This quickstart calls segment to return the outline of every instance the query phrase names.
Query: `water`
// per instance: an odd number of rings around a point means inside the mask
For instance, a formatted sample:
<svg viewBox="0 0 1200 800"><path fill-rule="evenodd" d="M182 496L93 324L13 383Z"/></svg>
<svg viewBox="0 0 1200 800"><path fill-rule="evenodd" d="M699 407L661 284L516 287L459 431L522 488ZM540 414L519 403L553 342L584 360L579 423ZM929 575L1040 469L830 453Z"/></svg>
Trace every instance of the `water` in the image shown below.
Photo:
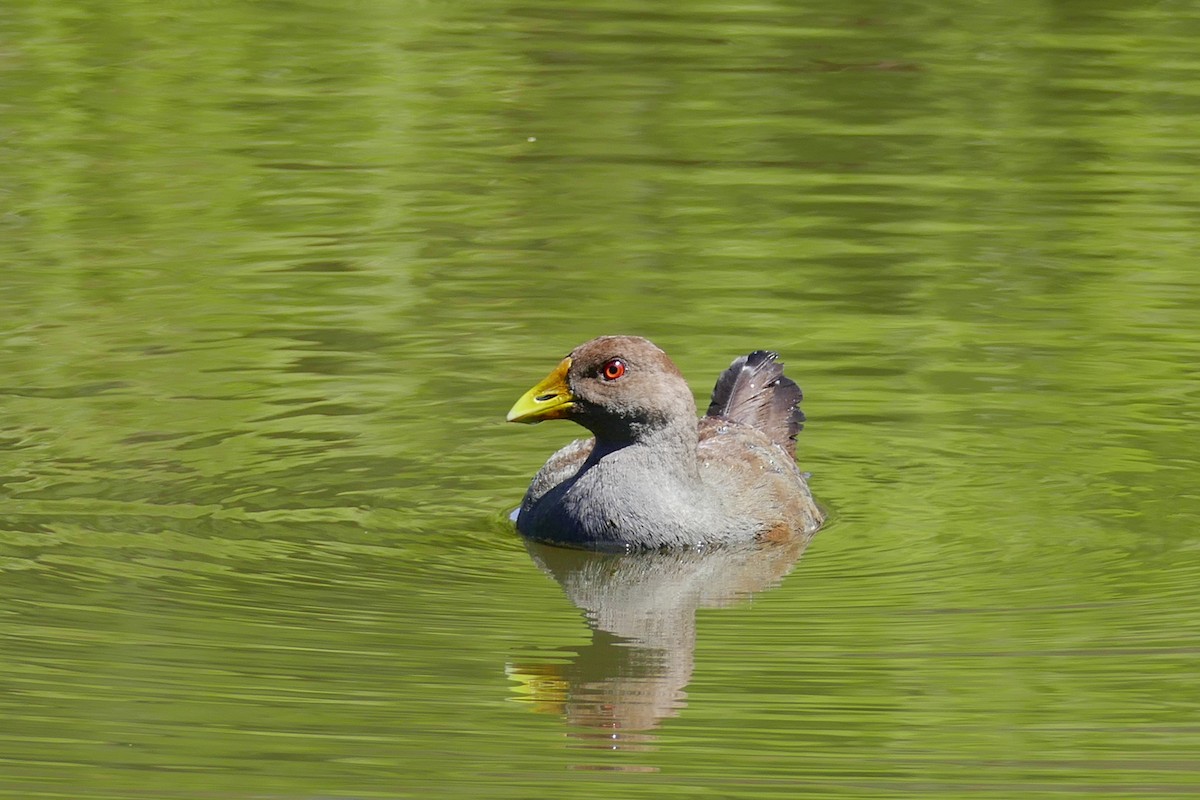
<svg viewBox="0 0 1200 800"><path fill-rule="evenodd" d="M1197 148L1200 9L1193 2L923 5L532 3L205 5L171 13L154 4L15 3L0 25L0 798L847 797L1177 796L1200 792L1197 445L1200 162ZM629 558L526 548L506 521L534 470L577 430L565 423L505 426L504 411L574 345L596 334L646 334L672 354L702 400L734 355L776 348L807 393L800 458L832 520L806 550Z"/></svg>

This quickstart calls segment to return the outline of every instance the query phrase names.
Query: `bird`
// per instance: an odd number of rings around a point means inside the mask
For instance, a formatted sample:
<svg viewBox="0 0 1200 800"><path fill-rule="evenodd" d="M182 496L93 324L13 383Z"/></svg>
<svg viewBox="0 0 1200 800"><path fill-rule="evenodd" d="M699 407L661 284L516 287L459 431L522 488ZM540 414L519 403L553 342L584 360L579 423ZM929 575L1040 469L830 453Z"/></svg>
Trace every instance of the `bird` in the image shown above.
<svg viewBox="0 0 1200 800"><path fill-rule="evenodd" d="M528 539L570 547L614 551L697 548L736 542L781 541L813 535L825 519L795 461L795 439L806 418L799 408L801 388L784 374L777 352L758 350L737 358L717 379L705 417L698 418L696 403L684 376L664 351L643 337L607 334L575 347L547 377L519 398L507 415L508 422L531 424L563 418L587 428L592 438L575 440L552 455L534 477L516 513L516 530Z"/></svg>

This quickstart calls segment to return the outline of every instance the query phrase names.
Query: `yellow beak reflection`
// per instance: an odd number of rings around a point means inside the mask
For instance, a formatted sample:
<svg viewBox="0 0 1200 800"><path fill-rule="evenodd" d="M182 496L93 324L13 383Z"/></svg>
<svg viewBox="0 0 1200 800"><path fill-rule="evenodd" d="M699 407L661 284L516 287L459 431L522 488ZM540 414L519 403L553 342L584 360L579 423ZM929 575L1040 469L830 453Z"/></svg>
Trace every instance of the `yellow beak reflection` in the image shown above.
<svg viewBox="0 0 1200 800"><path fill-rule="evenodd" d="M573 406L575 400L568 386L567 375L572 361L568 356L550 374L521 397L508 412L506 419L510 422L533 424L544 420L564 418Z"/></svg>

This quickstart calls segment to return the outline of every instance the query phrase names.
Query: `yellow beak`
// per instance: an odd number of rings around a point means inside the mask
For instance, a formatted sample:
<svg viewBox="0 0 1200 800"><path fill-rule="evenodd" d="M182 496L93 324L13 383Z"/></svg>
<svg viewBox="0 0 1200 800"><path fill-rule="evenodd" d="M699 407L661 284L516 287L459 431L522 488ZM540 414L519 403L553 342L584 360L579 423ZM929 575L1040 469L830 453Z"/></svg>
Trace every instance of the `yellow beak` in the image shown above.
<svg viewBox="0 0 1200 800"><path fill-rule="evenodd" d="M516 402L507 415L506 421L531 424L550 419L565 418L574 405L574 398L568 385L567 376L572 361L568 356L548 376L528 391Z"/></svg>

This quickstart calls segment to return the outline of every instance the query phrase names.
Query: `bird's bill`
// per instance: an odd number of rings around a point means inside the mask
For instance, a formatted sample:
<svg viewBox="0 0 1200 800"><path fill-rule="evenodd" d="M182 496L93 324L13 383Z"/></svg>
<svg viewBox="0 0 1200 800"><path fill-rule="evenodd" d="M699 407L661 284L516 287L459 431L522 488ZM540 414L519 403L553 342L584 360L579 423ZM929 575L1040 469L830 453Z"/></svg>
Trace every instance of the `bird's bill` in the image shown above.
<svg viewBox="0 0 1200 800"><path fill-rule="evenodd" d="M568 383L568 372L571 365L571 360L568 356L549 375L523 395L514 405L508 413L506 418L508 422L531 424L545 420L565 418L574 406L575 400Z"/></svg>

